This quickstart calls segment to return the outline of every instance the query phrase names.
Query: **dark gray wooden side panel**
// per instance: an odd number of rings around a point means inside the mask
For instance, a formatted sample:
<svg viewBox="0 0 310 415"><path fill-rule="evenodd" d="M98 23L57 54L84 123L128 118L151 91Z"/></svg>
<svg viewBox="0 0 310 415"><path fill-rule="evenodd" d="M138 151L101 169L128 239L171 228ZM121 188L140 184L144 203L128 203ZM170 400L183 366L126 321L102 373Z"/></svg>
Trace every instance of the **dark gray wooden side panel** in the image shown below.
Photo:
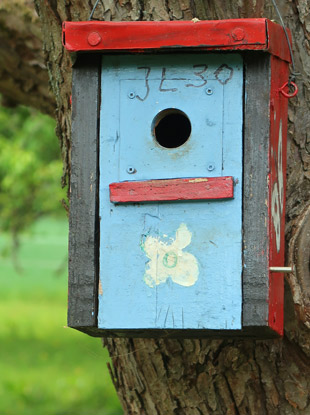
<svg viewBox="0 0 310 415"><path fill-rule="evenodd" d="M243 326L268 326L268 297L269 293L268 268L269 243L268 234L268 165L270 125L269 120L270 90L270 55L259 53L245 55L245 103L244 126L244 152L243 205L243 240L244 258L243 281Z"/></svg>
<svg viewBox="0 0 310 415"><path fill-rule="evenodd" d="M68 309L68 325L75 328L92 327L97 327L98 277L98 255L99 251L98 224L98 134L99 128L98 123L100 87L100 57L96 55L81 55L73 69L72 94L72 132L71 165L70 209L69 232L69 286Z"/></svg>

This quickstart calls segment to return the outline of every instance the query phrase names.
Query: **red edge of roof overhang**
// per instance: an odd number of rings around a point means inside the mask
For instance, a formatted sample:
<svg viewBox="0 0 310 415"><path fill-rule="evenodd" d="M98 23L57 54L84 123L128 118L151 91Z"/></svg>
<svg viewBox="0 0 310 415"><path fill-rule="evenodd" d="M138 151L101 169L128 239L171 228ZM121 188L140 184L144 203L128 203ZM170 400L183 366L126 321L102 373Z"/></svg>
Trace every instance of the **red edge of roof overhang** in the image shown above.
<svg viewBox="0 0 310 415"><path fill-rule="evenodd" d="M63 44L69 52L119 52L123 51L130 52L141 52L154 50L159 51L182 49L215 50L255 50L268 52L290 63L289 50L283 27L265 18L257 19L238 19L207 21L158 21L116 22L91 21L81 22L63 22Z"/></svg>

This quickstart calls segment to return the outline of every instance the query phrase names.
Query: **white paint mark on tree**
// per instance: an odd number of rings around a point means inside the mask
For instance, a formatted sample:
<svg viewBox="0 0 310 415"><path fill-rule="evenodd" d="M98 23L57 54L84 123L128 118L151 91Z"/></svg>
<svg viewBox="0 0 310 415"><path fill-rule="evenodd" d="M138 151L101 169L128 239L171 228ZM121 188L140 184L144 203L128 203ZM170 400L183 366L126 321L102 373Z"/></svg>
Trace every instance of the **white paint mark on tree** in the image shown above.
<svg viewBox="0 0 310 415"><path fill-rule="evenodd" d="M194 255L183 251L191 242L192 234L187 228L186 224L182 223L176 232L176 238L169 244L163 241L158 237L148 236L145 241L142 247L145 253L150 260L147 264L147 268L144 278L145 282L150 288L166 282L169 277L171 278L174 283L187 287L195 284L198 278L199 273L198 262Z"/></svg>

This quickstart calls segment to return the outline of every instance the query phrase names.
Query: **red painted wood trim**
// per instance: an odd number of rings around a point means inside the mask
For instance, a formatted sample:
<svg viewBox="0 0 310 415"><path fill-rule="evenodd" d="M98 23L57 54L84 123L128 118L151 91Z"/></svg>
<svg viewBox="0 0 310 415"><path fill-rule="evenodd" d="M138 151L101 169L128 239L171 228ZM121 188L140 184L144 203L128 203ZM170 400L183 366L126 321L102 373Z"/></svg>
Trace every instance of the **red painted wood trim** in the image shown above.
<svg viewBox="0 0 310 415"><path fill-rule="evenodd" d="M83 51L129 51L136 52L155 49L184 48L196 48L204 50L264 50L273 53L285 60L289 59L288 48L283 29L282 27L264 18L257 19L237 19L210 21L199 21L195 23L193 21L117 22L88 21L84 22L63 22L63 43L67 50L72 52Z"/></svg>
<svg viewBox="0 0 310 415"><path fill-rule="evenodd" d="M271 21L266 18L267 29L267 33L269 38L269 42L268 49L269 53L280 58L281 59L286 61L290 63L291 62L291 58L288 46L283 27L282 26ZM291 33L289 29L286 29L291 43L292 43Z"/></svg>
<svg viewBox="0 0 310 415"><path fill-rule="evenodd" d="M285 266L285 212L286 190L286 175L288 108L288 99L278 92L281 85L289 75L289 67L286 62L281 61L275 57L271 57L271 84L270 107L270 126L269 171L269 199L268 203L269 213L269 267L281 266ZM284 313L284 277L283 273L275 273L269 271L269 310L268 323L270 327L281 335L283 335Z"/></svg>
<svg viewBox="0 0 310 415"><path fill-rule="evenodd" d="M100 22L96 21L78 22L63 22L63 44L69 51L112 50L132 50L136 51L140 50L170 48L191 47L202 49L268 49L268 39L266 31L266 19L231 19L229 20L205 21L192 22L193 21L113 22Z"/></svg>
<svg viewBox="0 0 310 415"><path fill-rule="evenodd" d="M200 178L182 179L170 179L142 181L129 181L110 184L110 201L116 203L141 202L169 201L188 200L199 200L224 199L233 198L234 194L234 186L233 177L229 176L225 177Z"/></svg>

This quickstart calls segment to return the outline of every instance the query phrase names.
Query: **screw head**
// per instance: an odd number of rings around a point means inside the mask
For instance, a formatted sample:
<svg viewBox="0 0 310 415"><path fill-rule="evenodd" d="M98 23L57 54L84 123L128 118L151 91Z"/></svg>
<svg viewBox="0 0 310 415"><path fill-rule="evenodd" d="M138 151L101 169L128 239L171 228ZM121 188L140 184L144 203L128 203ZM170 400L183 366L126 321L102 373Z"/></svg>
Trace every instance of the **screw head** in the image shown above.
<svg viewBox="0 0 310 415"><path fill-rule="evenodd" d="M130 99L134 99L136 95L133 91L130 91L128 94L128 96Z"/></svg>
<svg viewBox="0 0 310 415"><path fill-rule="evenodd" d="M238 41L242 41L244 39L245 35L245 33L243 29L241 28L235 28L232 32L231 34L233 39L237 42Z"/></svg>
<svg viewBox="0 0 310 415"><path fill-rule="evenodd" d="M207 88L205 91L207 95L212 95L213 94L213 90L211 88Z"/></svg>
<svg viewBox="0 0 310 415"><path fill-rule="evenodd" d="M87 40L90 46L96 46L100 43L102 39L99 33L97 32L92 32L88 35Z"/></svg>
<svg viewBox="0 0 310 415"><path fill-rule="evenodd" d="M135 170L134 166L130 166L132 165L129 166L128 165L126 170L128 174L132 174L136 173L136 168Z"/></svg>
<svg viewBox="0 0 310 415"><path fill-rule="evenodd" d="M207 166L207 170L209 171L213 171L215 168L215 164L213 162L209 162Z"/></svg>

